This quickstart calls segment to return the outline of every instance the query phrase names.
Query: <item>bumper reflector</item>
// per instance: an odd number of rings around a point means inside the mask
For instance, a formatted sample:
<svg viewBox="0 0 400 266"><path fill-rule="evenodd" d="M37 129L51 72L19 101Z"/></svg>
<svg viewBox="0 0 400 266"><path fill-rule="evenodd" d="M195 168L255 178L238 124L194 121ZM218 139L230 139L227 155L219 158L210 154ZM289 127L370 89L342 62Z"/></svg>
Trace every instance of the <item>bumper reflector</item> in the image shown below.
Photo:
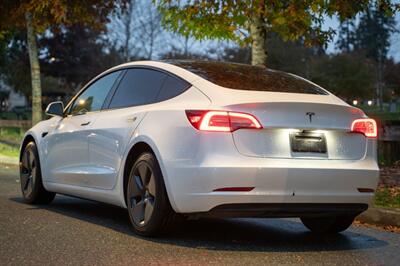
<svg viewBox="0 0 400 266"><path fill-rule="evenodd" d="M212 190L215 192L248 192L254 189L254 187L223 187L225 188L220 188Z"/></svg>

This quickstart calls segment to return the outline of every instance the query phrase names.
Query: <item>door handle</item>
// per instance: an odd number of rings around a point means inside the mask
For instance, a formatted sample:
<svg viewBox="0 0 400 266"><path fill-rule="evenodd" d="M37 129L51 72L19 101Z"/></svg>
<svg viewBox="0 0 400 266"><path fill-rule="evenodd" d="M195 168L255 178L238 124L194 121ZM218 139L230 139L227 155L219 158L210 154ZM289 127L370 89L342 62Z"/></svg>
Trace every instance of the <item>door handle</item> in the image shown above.
<svg viewBox="0 0 400 266"><path fill-rule="evenodd" d="M134 117L128 118L127 121L130 122L135 122L137 118L136 116Z"/></svg>
<svg viewBox="0 0 400 266"><path fill-rule="evenodd" d="M85 126L90 124L90 121L89 121L85 123L80 124L82 125L80 126Z"/></svg>

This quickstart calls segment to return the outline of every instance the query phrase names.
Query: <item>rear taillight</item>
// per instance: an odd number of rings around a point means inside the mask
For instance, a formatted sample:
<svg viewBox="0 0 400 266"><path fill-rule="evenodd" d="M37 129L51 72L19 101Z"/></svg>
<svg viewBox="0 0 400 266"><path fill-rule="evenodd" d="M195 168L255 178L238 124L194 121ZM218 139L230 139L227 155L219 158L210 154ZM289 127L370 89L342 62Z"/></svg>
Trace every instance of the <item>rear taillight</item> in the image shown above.
<svg viewBox="0 0 400 266"><path fill-rule="evenodd" d="M360 133L364 134L366 137L375 138L377 137L377 125L375 120L373 119L368 119L358 119L354 120L351 126L351 132Z"/></svg>
<svg viewBox="0 0 400 266"><path fill-rule="evenodd" d="M262 127L258 121L253 115L245 113L226 111L207 111L191 110L187 110L186 114L190 122L196 129L204 131L231 132L242 128L253 129L261 129Z"/></svg>

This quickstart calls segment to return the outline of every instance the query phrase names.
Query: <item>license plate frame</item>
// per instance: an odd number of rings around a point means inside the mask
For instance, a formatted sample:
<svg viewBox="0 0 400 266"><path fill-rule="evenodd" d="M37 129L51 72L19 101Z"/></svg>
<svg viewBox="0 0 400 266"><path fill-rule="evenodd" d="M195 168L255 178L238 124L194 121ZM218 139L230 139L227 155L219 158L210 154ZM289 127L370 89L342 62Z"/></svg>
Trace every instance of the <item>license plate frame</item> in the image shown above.
<svg viewBox="0 0 400 266"><path fill-rule="evenodd" d="M303 131L301 132L296 132L290 133L290 144L292 152L301 153L318 153L322 154L327 153L326 137L324 133L319 133L307 131Z"/></svg>

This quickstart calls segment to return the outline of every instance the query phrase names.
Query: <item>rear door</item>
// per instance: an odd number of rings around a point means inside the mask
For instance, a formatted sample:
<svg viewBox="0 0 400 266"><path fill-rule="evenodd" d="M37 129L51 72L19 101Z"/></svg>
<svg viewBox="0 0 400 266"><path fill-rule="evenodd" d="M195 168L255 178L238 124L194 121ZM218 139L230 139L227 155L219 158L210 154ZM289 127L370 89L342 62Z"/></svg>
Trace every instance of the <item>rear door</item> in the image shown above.
<svg viewBox="0 0 400 266"><path fill-rule="evenodd" d="M91 133L89 136L89 161L91 166L96 171L92 171L89 180L89 186L104 189L112 189L116 182L118 173L128 144L134 131L146 114L147 107L155 102L161 88L167 77L167 74L156 70L141 68L132 68L127 70L118 86L115 90L111 99L105 110L98 114L98 117L93 124Z"/></svg>
<svg viewBox="0 0 400 266"><path fill-rule="evenodd" d="M51 132L44 137L45 153L45 167L43 167L50 182L54 182L71 185L87 186L87 175L93 170L89 166L88 141L88 137L91 133L91 127L97 118L97 114L101 109L107 96L121 72L117 71L106 75L95 81L84 90L73 102L68 109L66 117L61 119Z"/></svg>

